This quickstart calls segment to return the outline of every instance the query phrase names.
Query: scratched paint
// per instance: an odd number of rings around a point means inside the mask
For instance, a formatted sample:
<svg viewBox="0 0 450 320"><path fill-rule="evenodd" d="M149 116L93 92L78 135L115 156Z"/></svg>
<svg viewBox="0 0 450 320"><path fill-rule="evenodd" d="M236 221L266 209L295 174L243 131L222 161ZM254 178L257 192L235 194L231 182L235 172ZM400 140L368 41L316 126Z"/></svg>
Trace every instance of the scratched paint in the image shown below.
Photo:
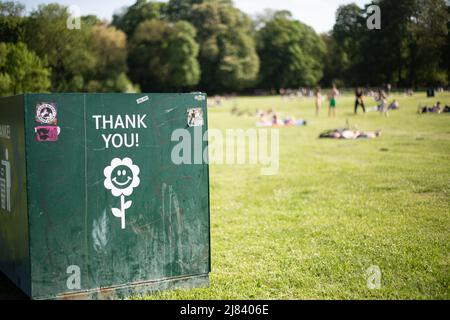
<svg viewBox="0 0 450 320"><path fill-rule="evenodd" d="M106 209L105 208L101 217L93 222L92 231L93 246L95 251L101 251L104 249L108 242L108 218L106 213Z"/></svg>

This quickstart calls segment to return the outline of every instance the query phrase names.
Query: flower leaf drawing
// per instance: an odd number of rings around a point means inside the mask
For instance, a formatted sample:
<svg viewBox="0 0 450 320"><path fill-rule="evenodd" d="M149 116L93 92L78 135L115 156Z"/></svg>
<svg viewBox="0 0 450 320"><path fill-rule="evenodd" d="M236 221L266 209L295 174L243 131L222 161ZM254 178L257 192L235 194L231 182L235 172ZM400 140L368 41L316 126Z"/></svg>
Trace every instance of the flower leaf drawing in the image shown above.
<svg viewBox="0 0 450 320"><path fill-rule="evenodd" d="M123 209L125 210L131 207L132 203L131 199L130 201L125 202L124 205Z"/></svg>
<svg viewBox="0 0 450 320"><path fill-rule="evenodd" d="M122 211L119 209L117 208L113 208L111 209L114 216L119 218L122 217Z"/></svg>

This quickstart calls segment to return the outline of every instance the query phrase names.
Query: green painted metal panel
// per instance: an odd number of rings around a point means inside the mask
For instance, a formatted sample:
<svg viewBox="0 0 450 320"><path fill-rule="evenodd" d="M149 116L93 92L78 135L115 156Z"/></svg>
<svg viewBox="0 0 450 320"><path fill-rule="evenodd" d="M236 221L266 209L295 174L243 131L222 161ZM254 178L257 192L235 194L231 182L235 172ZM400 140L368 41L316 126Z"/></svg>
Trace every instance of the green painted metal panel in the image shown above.
<svg viewBox="0 0 450 320"><path fill-rule="evenodd" d="M25 150L24 109L23 96L14 96L0 99L0 268L12 281L26 293L30 295L30 269L27 206L27 201L25 163Z"/></svg>
<svg viewBox="0 0 450 320"><path fill-rule="evenodd" d="M28 214L29 234L29 259L31 268L25 278L30 279L31 289L27 293L34 298L45 298L75 296L97 297L96 292L115 292L119 288L139 288L137 292L151 291L159 287L158 283L187 284L192 277L191 286L204 284L210 269L209 210L209 188L208 165L203 161L193 164L175 164L171 158L172 151L179 142L171 139L174 130L183 129L193 137L201 137L192 143L193 159L196 149L203 150L208 144L202 138L207 129L206 95L202 94L30 94L24 96L28 201L28 209L22 209L24 216ZM188 111L194 109L203 117L203 123L188 123Z"/></svg>

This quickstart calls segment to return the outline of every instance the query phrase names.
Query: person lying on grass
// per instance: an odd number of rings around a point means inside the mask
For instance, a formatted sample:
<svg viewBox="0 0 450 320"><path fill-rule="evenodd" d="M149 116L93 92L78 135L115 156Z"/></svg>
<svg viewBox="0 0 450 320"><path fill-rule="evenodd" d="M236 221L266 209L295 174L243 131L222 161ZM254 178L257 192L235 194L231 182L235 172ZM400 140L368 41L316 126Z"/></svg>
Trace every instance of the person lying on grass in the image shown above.
<svg viewBox="0 0 450 320"><path fill-rule="evenodd" d="M283 119L281 119L279 114L270 109L267 113L263 112L259 112L258 117L259 115L259 121L257 122L257 126L260 127L277 127L298 126L303 126L307 124L306 120L300 119L297 120L293 117L287 117Z"/></svg>
<svg viewBox="0 0 450 320"><path fill-rule="evenodd" d="M381 131L368 132L364 132L357 130L353 130L346 128L341 128L337 129L327 130L319 135L319 138L345 139L360 139L364 138L371 139L376 138L381 136Z"/></svg>
<svg viewBox="0 0 450 320"><path fill-rule="evenodd" d="M441 104L439 100L438 102L431 107L429 108L426 106L423 107L419 106L418 111L419 114L428 113L446 113L450 112L450 108L447 104L444 108L441 108Z"/></svg>

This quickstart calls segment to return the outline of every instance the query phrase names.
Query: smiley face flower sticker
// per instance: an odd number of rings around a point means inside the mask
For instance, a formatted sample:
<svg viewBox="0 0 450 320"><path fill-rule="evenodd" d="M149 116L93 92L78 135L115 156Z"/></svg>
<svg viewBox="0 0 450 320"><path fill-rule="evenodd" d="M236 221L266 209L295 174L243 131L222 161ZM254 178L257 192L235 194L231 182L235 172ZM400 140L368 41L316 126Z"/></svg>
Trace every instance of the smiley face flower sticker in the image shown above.
<svg viewBox="0 0 450 320"><path fill-rule="evenodd" d="M125 229L125 210L131 207L132 201L125 202L125 196L130 196L133 192L134 188L138 187L140 183L140 179L139 176L140 170L138 166L133 164L132 160L129 158L120 159L115 157L111 162L111 164L104 169L104 177L105 175L104 185L106 189L110 190L113 196L121 198L121 208L112 208L113 215L121 219L121 223L122 229Z"/></svg>

